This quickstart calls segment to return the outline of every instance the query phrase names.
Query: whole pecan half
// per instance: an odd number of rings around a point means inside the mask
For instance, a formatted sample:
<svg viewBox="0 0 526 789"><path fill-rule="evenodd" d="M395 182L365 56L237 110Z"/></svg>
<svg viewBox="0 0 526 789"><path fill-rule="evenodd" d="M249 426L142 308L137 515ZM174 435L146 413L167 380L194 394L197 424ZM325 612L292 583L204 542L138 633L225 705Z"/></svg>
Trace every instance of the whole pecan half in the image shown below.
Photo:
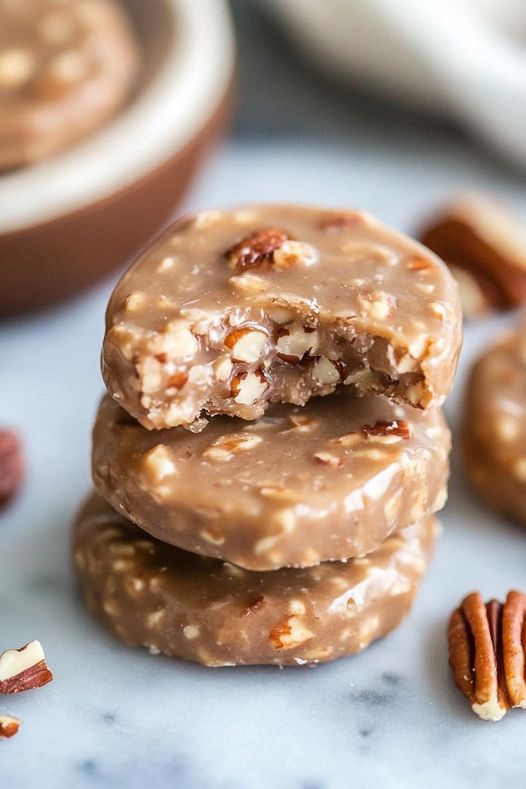
<svg viewBox="0 0 526 789"><path fill-rule="evenodd" d="M500 720L511 707L526 708L525 656L526 644L526 594L513 590L508 593L505 604L495 600L484 603L479 593L470 593L452 614L448 626L449 660L456 684L470 702L473 710L482 719L494 721Z"/></svg>

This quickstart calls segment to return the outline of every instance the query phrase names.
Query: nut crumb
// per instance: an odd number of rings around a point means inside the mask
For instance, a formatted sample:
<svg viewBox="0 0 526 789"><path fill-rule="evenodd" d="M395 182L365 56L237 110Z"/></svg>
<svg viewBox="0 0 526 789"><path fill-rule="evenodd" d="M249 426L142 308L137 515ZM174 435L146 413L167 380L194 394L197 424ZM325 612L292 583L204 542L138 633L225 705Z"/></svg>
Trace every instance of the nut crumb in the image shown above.
<svg viewBox="0 0 526 789"><path fill-rule="evenodd" d="M325 451L319 451L313 455L313 459L318 463L323 465L327 465L334 468L339 468L345 464L345 460Z"/></svg>
<svg viewBox="0 0 526 789"><path fill-rule="evenodd" d="M395 420L389 421L381 420L372 425L364 425L360 430L367 439L372 436L377 437L394 437L406 440L411 438L412 432L411 425L405 420Z"/></svg>
<svg viewBox="0 0 526 789"><path fill-rule="evenodd" d="M11 716L0 714L0 740L10 738L16 735L20 729L21 723L20 719Z"/></svg>
<svg viewBox="0 0 526 789"><path fill-rule="evenodd" d="M249 434L240 432L219 437L202 452L205 459L216 461L229 461L234 455L251 450L263 442L262 437L256 434Z"/></svg>
<svg viewBox="0 0 526 789"><path fill-rule="evenodd" d="M265 599L263 595L259 595L249 601L246 607L242 609L240 613L240 617L244 617L255 613L261 609L265 603Z"/></svg>

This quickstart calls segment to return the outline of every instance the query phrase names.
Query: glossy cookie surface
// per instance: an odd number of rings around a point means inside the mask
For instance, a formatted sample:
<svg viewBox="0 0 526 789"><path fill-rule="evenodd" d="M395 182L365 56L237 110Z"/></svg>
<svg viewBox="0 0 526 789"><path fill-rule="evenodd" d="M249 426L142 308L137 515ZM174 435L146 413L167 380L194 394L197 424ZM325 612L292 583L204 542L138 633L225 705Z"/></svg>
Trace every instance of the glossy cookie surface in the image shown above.
<svg viewBox="0 0 526 789"><path fill-rule="evenodd" d="M93 434L93 479L98 490L117 510L159 539L195 553L224 559L253 570L268 570L283 566L310 566L326 560L359 556L374 550L392 532L409 525L442 507L446 496L450 434L440 410L420 412L378 397L357 397L346 387L327 397L313 398L303 408L287 405L273 405L265 416L252 423L229 417L214 417L202 432L194 434L182 428L148 432L107 396L101 402Z"/></svg>

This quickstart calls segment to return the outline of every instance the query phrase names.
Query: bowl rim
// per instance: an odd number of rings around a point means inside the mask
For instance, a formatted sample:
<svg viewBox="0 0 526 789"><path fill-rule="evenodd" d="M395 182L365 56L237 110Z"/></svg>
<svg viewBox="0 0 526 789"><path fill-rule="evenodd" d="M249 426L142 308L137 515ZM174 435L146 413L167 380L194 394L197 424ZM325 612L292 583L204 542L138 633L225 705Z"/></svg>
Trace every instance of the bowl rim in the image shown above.
<svg viewBox="0 0 526 789"><path fill-rule="evenodd" d="M0 233L11 233L48 222L83 209L129 187L146 176L184 148L206 123L224 97L233 73L235 49L231 18L225 0L167 0L167 7L173 17L174 33L162 66L152 81L134 101L101 130L63 153L41 163L0 176Z"/></svg>

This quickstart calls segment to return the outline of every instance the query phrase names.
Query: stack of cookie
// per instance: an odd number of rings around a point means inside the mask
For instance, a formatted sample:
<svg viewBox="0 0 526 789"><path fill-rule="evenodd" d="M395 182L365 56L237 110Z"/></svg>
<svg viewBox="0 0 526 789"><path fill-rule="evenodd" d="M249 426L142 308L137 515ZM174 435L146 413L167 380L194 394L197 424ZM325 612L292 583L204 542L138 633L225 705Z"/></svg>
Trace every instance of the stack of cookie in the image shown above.
<svg viewBox="0 0 526 789"><path fill-rule="evenodd" d="M207 212L179 222L138 259L118 284L109 303L102 369L108 393L100 405L93 436L93 476L98 493L86 502L74 526L75 567L89 608L124 642L208 665L318 663L356 652L397 626L409 609L437 532L434 514L445 503L450 437L440 407L452 384L461 341L461 318L456 284L443 263L421 245L382 226L365 214L292 206L256 206L221 212Z"/></svg>

